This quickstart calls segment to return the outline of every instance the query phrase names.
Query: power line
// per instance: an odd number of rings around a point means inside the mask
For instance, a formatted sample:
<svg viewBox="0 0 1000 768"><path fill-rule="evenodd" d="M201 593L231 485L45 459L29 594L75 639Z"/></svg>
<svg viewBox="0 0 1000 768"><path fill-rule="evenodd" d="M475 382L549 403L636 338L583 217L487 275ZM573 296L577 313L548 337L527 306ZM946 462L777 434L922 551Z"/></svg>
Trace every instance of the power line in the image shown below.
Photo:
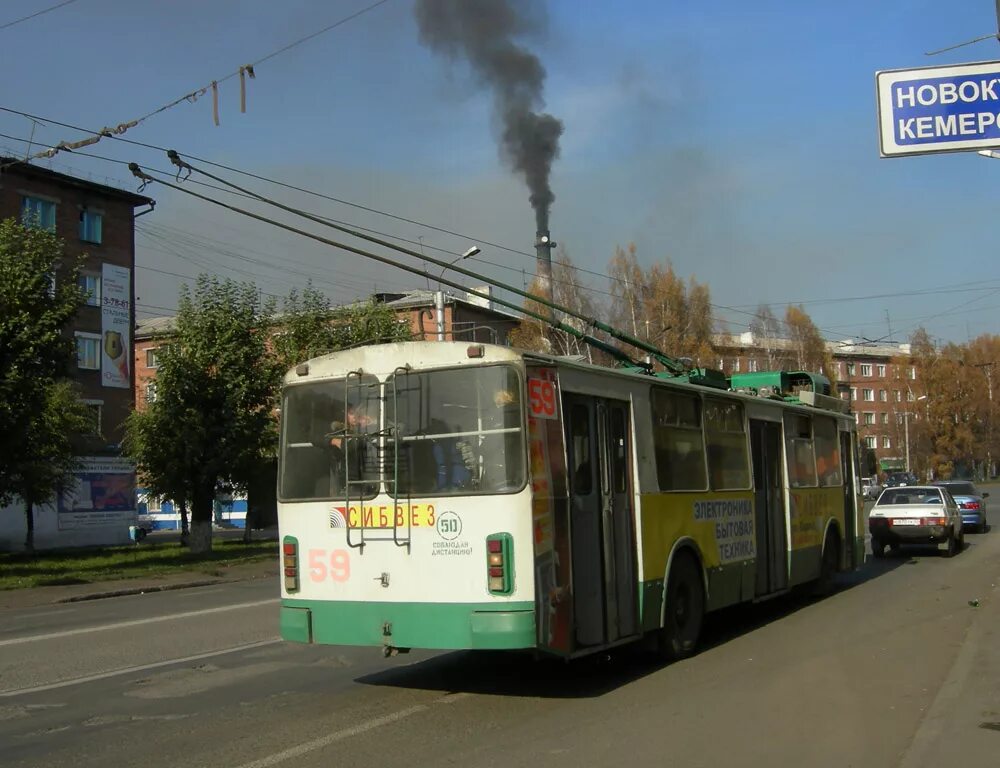
<svg viewBox="0 0 1000 768"><path fill-rule="evenodd" d="M304 36L253 62L241 66L236 70L163 105L140 117L111 127L106 127L99 131L89 131L91 137L77 142L61 142L57 146L32 156L32 159L44 157L52 157L60 151L72 151L80 147L94 144L106 137L116 137L154 116L185 102L193 102L211 90L213 99L213 113L215 124L219 125L218 112L218 85L238 75L241 79L241 110L245 112L245 78L255 79L255 67L323 34L343 25L384 4L390 0L375 0L377 1L317 31ZM34 15L38 15L62 6L56 6ZM67 0L64 5L76 0Z"/></svg>
<svg viewBox="0 0 1000 768"><path fill-rule="evenodd" d="M75 0L65 0L62 2L18 19L0 25L0 31L48 13L59 9L77 1Z"/></svg>

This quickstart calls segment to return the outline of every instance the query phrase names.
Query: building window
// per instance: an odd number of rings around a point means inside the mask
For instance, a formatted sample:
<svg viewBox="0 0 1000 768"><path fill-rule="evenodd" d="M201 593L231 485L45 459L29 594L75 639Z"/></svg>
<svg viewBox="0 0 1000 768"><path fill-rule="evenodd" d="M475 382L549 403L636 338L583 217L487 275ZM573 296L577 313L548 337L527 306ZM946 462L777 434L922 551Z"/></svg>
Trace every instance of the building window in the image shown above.
<svg viewBox="0 0 1000 768"><path fill-rule="evenodd" d="M908 390L907 395L907 401L912 403L915 399L913 392Z"/></svg>
<svg viewBox="0 0 1000 768"><path fill-rule="evenodd" d="M888 395L887 390L883 389L879 389L879 400L882 402L888 402Z"/></svg>
<svg viewBox="0 0 1000 768"><path fill-rule="evenodd" d="M151 348L146 350L146 367L149 368L154 369L158 367L158 361L156 353L158 348Z"/></svg>
<svg viewBox="0 0 1000 768"><path fill-rule="evenodd" d="M855 363L850 362L846 364L847 366L847 374L849 378L855 376Z"/></svg>
<svg viewBox="0 0 1000 768"><path fill-rule="evenodd" d="M850 390L850 398L853 402L857 400L857 388L855 387L851 387Z"/></svg>
<svg viewBox="0 0 1000 768"><path fill-rule="evenodd" d="M861 364L861 375L864 377L872 377L872 364Z"/></svg>
<svg viewBox="0 0 1000 768"><path fill-rule="evenodd" d="M154 403L156 400L156 382L148 382L145 387L145 399L147 403Z"/></svg>
<svg viewBox="0 0 1000 768"><path fill-rule="evenodd" d="M874 394L874 390L869 388L864 388L862 391L862 397L865 402L874 402L875 399Z"/></svg>
<svg viewBox="0 0 1000 768"><path fill-rule="evenodd" d="M887 449L891 448L891 441L889 436L883 436L882 443L883 448Z"/></svg>
<svg viewBox="0 0 1000 768"><path fill-rule="evenodd" d="M84 209L80 213L80 219L79 236L81 240L91 243L98 244L102 243L102 214Z"/></svg>
<svg viewBox="0 0 1000 768"><path fill-rule="evenodd" d="M100 355L101 335L97 334L81 332L75 332L76 341L77 361L78 368L88 370L100 370Z"/></svg>
<svg viewBox="0 0 1000 768"><path fill-rule="evenodd" d="M740 358L737 356L738 357L734 358L733 371L737 373L740 372Z"/></svg>
<svg viewBox="0 0 1000 768"><path fill-rule="evenodd" d="M87 306L101 306L101 278L99 274L95 273L80 272L78 279L78 284L81 292L87 296L86 303Z"/></svg>
<svg viewBox="0 0 1000 768"><path fill-rule="evenodd" d="M90 427L91 434L95 436L100 436L102 427L102 412L103 400L84 400L91 422Z"/></svg>
<svg viewBox="0 0 1000 768"><path fill-rule="evenodd" d="M162 509L162 500L160 496L147 495L146 499L147 511L148 513L155 514L161 513Z"/></svg>
<svg viewBox="0 0 1000 768"><path fill-rule="evenodd" d="M860 414L857 412L854 413L856 424L856 425L860 424Z"/></svg>
<svg viewBox="0 0 1000 768"><path fill-rule="evenodd" d="M877 367L877 376L883 379L886 375L886 366L883 364L879 364Z"/></svg>
<svg viewBox="0 0 1000 768"><path fill-rule="evenodd" d="M902 400L901 390L895 390L894 394L896 403L897 402L901 402Z"/></svg>
<svg viewBox="0 0 1000 768"><path fill-rule="evenodd" d="M868 436L864 438L866 448L873 449L877 448L876 441L876 436Z"/></svg>
<svg viewBox="0 0 1000 768"><path fill-rule="evenodd" d="M889 414L886 412L882 412L881 415L881 423L884 425L888 425L889 421Z"/></svg>
<svg viewBox="0 0 1000 768"><path fill-rule="evenodd" d="M875 416L874 412L864 412L864 425L875 425Z"/></svg>
<svg viewBox="0 0 1000 768"><path fill-rule="evenodd" d="M26 196L22 198L22 221L27 226L36 226L54 233L56 226L56 203L52 201L34 197Z"/></svg>
<svg viewBox="0 0 1000 768"><path fill-rule="evenodd" d="M909 377L912 381L916 379L916 371L914 366L909 367Z"/></svg>
<svg viewBox="0 0 1000 768"><path fill-rule="evenodd" d="M748 362L748 372L758 372L758 360L751 358Z"/></svg>

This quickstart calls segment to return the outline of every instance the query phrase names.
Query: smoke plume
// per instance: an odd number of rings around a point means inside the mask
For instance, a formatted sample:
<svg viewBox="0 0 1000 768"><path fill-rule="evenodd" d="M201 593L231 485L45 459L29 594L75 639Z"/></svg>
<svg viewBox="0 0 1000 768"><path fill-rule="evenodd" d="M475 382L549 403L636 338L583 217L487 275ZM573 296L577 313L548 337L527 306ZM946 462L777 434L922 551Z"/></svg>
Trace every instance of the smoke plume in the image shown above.
<svg viewBox="0 0 1000 768"><path fill-rule="evenodd" d="M554 199L549 180L552 163L559 153L559 138L563 131L563 122L549 114L536 111L542 107L545 70L536 56L515 43L513 39L527 31L530 25L523 2L512 0L418 0L415 9L421 41L437 53L467 60L475 76L493 90L496 112L501 124L501 156L526 179L538 230L547 231L549 210Z"/></svg>

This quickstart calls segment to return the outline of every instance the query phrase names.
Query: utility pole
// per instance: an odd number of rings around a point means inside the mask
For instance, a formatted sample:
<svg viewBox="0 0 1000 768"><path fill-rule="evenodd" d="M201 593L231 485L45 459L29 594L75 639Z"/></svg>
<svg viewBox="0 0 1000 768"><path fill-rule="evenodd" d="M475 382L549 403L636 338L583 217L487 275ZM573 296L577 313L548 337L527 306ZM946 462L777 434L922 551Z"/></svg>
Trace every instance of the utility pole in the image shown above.
<svg viewBox="0 0 1000 768"><path fill-rule="evenodd" d="M993 475L992 457L991 453L992 445L993 398L992 381L992 371L996 361L992 361L975 365L983 370L987 378L988 388L987 432L987 458L986 481ZM998 14L1000 16L1000 0L997 0Z"/></svg>

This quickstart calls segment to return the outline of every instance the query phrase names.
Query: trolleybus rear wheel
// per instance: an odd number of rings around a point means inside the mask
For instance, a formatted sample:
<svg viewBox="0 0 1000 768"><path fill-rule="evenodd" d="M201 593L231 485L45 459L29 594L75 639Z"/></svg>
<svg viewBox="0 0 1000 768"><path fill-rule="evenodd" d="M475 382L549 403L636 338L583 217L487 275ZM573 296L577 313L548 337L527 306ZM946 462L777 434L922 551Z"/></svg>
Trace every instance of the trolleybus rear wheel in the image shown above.
<svg viewBox="0 0 1000 768"><path fill-rule="evenodd" d="M681 552L676 555L669 574L665 604L664 625L660 632L659 641L660 654L667 660L676 660L688 657L695 652L700 635L705 614L705 596L701 575L695 560L689 553Z"/></svg>

